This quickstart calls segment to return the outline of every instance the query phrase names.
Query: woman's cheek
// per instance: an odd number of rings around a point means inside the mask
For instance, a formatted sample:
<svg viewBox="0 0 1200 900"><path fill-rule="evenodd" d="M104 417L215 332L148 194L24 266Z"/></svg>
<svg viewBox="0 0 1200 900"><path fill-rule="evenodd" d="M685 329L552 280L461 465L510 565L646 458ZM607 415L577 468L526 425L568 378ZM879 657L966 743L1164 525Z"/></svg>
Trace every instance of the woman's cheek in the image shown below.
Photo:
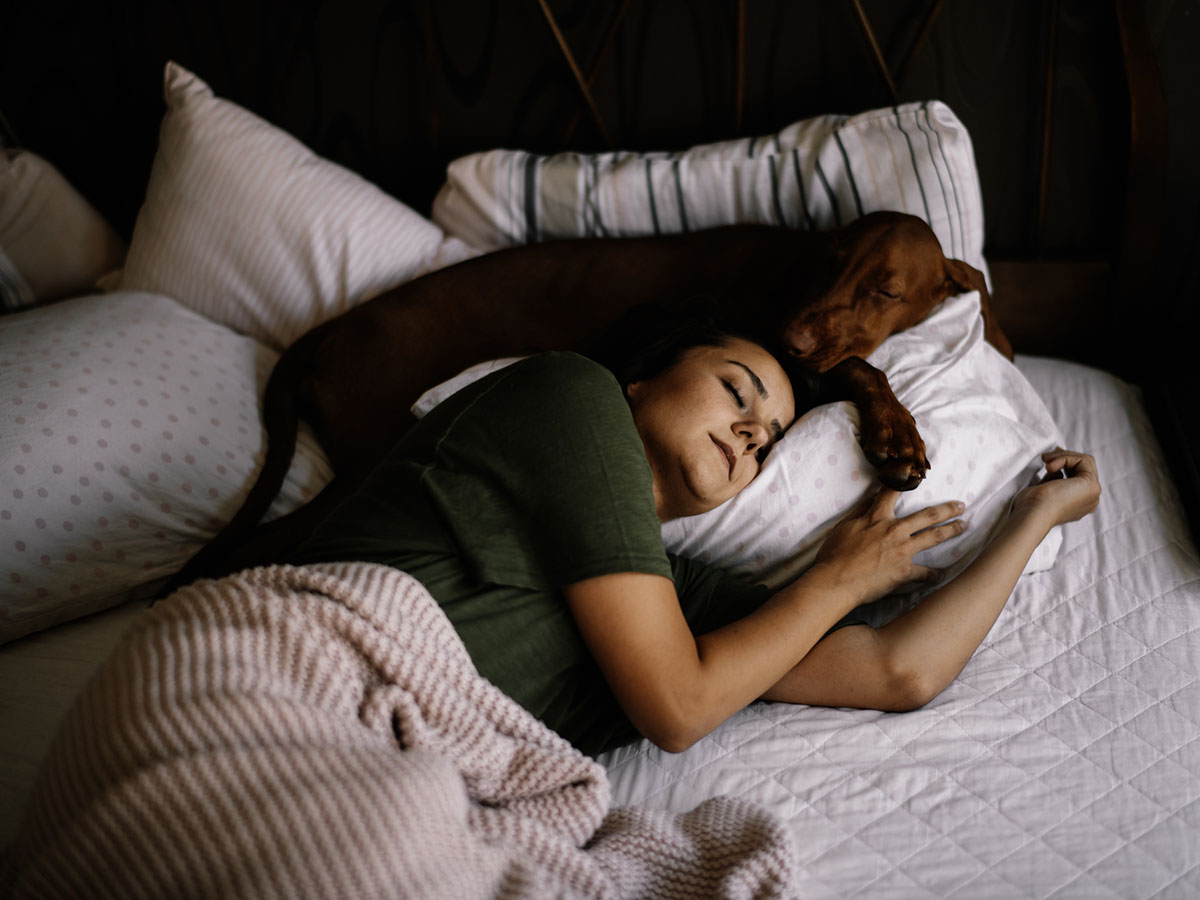
<svg viewBox="0 0 1200 900"><path fill-rule="evenodd" d="M759 470L757 466L746 466L746 472L740 478L737 483L735 493L739 493L747 487L757 477Z"/></svg>

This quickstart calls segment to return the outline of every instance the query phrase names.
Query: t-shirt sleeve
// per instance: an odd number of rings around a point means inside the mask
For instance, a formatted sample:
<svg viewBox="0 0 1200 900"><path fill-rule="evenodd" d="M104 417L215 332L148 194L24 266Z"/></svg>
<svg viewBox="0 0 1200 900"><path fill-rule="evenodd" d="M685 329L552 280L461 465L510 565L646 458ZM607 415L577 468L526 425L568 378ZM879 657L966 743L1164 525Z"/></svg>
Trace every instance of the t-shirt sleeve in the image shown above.
<svg viewBox="0 0 1200 900"><path fill-rule="evenodd" d="M752 613L775 593L765 585L748 581L719 569L697 561L670 555L670 560L679 601L686 620L693 634L700 635L717 629Z"/></svg>
<svg viewBox="0 0 1200 900"><path fill-rule="evenodd" d="M613 572L635 571L672 576L654 507L651 473L627 403L613 375L593 362L570 352L537 355L492 377L486 386L450 409L423 475L423 486L469 570L480 582L546 589Z"/></svg>

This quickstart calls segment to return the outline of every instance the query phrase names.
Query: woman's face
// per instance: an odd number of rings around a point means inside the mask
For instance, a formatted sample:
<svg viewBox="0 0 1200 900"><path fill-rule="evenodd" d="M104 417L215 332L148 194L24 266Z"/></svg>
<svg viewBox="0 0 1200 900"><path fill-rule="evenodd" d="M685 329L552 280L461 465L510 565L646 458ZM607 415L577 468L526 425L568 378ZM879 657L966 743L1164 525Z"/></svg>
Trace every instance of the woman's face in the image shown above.
<svg viewBox="0 0 1200 900"><path fill-rule="evenodd" d="M738 338L730 338L720 346L691 348L674 366L655 377L630 384L627 389L631 409L653 473L656 505L660 521L707 512L737 494L757 475L767 451L794 419L794 399L789 381L777 360L760 345Z"/></svg>

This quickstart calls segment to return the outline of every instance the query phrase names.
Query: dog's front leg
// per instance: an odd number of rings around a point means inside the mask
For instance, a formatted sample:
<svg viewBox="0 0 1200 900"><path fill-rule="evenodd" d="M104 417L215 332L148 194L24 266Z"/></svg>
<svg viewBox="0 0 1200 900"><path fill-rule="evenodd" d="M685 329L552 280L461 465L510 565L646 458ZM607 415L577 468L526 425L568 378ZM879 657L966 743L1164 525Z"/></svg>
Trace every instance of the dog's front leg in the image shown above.
<svg viewBox="0 0 1200 900"><path fill-rule="evenodd" d="M860 416L860 443L867 458L878 470L880 479L886 485L898 491L912 490L922 482L930 465L926 456L925 446L913 417L891 390L885 374L859 357L849 357L825 373L824 400L852 400L858 408Z"/></svg>

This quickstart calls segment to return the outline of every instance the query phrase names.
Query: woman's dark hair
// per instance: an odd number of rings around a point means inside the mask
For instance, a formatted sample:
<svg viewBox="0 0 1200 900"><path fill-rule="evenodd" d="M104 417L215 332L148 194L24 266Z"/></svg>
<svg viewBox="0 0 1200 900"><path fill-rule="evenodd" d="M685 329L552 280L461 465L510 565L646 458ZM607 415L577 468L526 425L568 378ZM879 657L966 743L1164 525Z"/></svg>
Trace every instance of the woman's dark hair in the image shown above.
<svg viewBox="0 0 1200 900"><path fill-rule="evenodd" d="M624 390L632 383L656 377L677 363L687 351L697 347L721 346L731 339L744 339L761 345L777 358L792 384L798 410L809 405L808 399L813 395L811 379L785 354L758 335L727 327L710 314L701 302L686 310L670 309L657 304L647 304L630 309L582 351L612 372Z"/></svg>

